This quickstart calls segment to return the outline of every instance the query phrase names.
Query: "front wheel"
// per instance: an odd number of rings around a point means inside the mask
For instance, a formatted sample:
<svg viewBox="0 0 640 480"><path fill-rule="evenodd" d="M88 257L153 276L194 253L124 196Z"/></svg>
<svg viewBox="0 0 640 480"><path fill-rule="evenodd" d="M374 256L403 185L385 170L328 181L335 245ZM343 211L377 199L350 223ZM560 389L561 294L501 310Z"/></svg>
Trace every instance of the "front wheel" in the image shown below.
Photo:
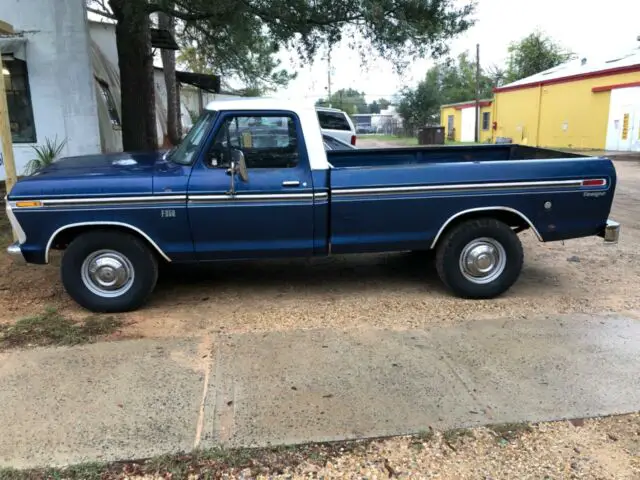
<svg viewBox="0 0 640 480"><path fill-rule="evenodd" d="M61 266L61 276L65 290L76 302L85 308L94 312L123 312L137 309L145 302L155 287L158 275L158 267L156 258L144 242L137 237L126 233L114 231L92 231L79 236L72 241L64 253Z"/></svg>
<svg viewBox="0 0 640 480"><path fill-rule="evenodd" d="M493 298L508 290L517 280L521 271L523 262L523 249L517 234L506 224L491 218L483 218L464 222L452 229L438 245L436 257L436 267L441 280L457 295L464 298L479 299Z"/></svg>

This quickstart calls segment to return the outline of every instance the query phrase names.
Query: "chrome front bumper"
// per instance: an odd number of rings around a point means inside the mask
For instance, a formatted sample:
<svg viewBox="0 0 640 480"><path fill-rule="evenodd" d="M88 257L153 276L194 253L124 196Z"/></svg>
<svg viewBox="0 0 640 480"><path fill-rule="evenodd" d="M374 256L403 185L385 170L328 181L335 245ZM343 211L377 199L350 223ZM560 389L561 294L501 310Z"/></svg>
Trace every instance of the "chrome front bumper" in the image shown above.
<svg viewBox="0 0 640 480"><path fill-rule="evenodd" d="M610 243L614 244L618 242L619 238L620 230L620 223L609 219L603 232L601 236L604 238L604 243Z"/></svg>
<svg viewBox="0 0 640 480"><path fill-rule="evenodd" d="M25 262L25 259L22 253L19 241L16 241L7 247L7 253L13 258L17 261L21 262Z"/></svg>

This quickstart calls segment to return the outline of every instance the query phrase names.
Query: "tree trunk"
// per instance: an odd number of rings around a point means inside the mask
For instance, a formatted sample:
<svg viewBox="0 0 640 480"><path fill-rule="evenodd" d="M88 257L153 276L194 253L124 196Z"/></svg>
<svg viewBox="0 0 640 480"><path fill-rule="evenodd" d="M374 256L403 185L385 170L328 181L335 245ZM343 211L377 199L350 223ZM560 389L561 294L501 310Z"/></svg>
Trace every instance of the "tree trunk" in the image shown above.
<svg viewBox="0 0 640 480"><path fill-rule="evenodd" d="M169 140L173 145L177 145L181 139L180 103L176 75L176 62L175 51L164 49L161 52L167 96L167 131ZM169 31L173 36L175 33L175 24L174 19L163 13L158 13L158 24L159 28Z"/></svg>
<svg viewBox="0 0 640 480"><path fill-rule="evenodd" d="M153 57L151 51L151 47L149 27L149 16L146 9L146 0L110 0L110 6L117 19L116 32L116 37L121 88L121 114L123 149L127 151L153 150L157 149L156 119L155 110L155 91L153 75Z"/></svg>

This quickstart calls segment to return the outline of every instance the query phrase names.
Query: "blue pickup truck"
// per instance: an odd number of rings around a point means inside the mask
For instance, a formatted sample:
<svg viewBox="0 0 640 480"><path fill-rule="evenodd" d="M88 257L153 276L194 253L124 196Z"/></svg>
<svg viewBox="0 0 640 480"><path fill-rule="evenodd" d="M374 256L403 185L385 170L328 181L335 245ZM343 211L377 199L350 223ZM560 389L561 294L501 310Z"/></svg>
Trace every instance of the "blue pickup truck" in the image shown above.
<svg viewBox="0 0 640 480"><path fill-rule="evenodd" d="M182 263L281 257L307 257L354 253L435 250L435 266L443 282L458 296L469 298L492 298L510 289L520 274L524 253L517 233L530 229L541 242L599 235L607 242L617 242L620 225L609 219L616 183L616 171L611 160L515 145L493 145L375 149L325 149L315 109L265 98L211 103L180 145L167 153L124 153L65 158L30 177L19 180L7 197L7 213L18 239L7 251L31 263L48 264L51 249L64 250L60 272L65 289L79 304L92 311L117 312L139 308L154 290L160 262Z"/></svg>

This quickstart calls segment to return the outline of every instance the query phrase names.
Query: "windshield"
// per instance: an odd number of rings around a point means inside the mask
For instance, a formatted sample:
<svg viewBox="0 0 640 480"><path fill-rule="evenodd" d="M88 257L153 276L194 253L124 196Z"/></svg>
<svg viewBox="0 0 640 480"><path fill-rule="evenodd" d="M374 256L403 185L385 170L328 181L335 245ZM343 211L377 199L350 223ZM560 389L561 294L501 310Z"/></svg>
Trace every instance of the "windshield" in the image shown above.
<svg viewBox="0 0 640 480"><path fill-rule="evenodd" d="M207 111L197 120L183 140L173 151L168 154L168 159L173 162L183 165L189 165L193 163L195 156L204 142L205 136L215 117L215 112Z"/></svg>

